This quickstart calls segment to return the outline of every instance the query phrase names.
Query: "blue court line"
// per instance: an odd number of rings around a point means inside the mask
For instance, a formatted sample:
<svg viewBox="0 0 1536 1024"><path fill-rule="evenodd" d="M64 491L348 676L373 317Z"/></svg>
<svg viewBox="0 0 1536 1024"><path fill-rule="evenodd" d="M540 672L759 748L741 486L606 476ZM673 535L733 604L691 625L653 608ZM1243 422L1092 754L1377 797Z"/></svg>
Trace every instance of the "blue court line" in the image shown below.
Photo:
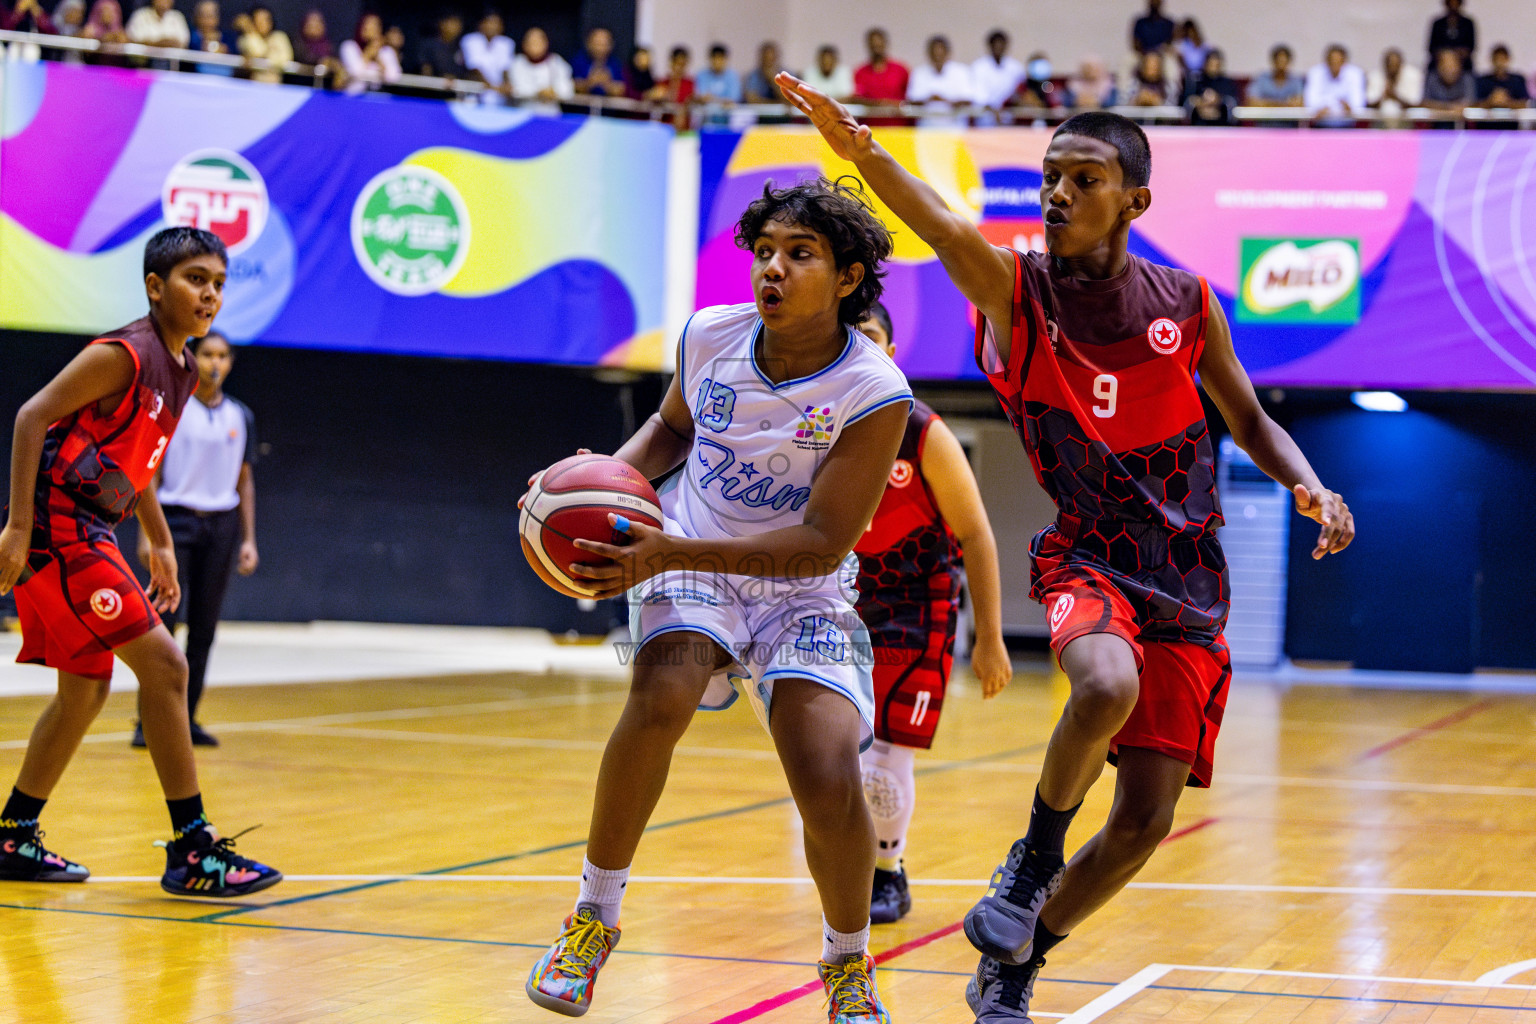
<svg viewBox="0 0 1536 1024"><path fill-rule="evenodd" d="M338 888L268 903L244 905L190 919L199 922L216 922L240 915L328 898L334 896L399 884L401 879L386 879ZM434 875L450 874L462 871L586 846L587 840L582 839L413 874ZM644 832L658 831L743 814L790 803L793 797L785 796L738 807L691 816L648 826ZM915 775L923 776L954 770L976 764L1037 752L1045 747L1045 742L1025 746L916 770Z"/></svg>

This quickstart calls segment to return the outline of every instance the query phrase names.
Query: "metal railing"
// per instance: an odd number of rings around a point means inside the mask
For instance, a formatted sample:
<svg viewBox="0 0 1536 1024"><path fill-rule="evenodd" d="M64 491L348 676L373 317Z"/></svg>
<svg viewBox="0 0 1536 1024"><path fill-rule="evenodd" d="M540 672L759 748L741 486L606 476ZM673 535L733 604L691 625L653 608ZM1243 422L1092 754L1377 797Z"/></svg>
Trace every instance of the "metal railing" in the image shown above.
<svg viewBox="0 0 1536 1024"><path fill-rule="evenodd" d="M237 55L11 31L0 31L0 44L35 46L40 53L91 55L103 62L127 61L132 65L195 71L210 65L241 71L275 71L318 88L342 86L344 77L336 63L313 65L277 62ZM681 129L718 126L739 128L757 124L807 123L795 108L783 103L727 104L704 101L677 103L590 94L549 101L498 96L495 101L591 115L670 121ZM1469 127L1536 128L1536 109L1468 107L1457 112L1414 107L1392 115L1369 109L1341 117L1297 107L1239 106L1232 109L1232 124L1249 125L1392 127ZM1056 125L1081 110L1076 108L1005 107L998 109L969 105L942 107L930 104L848 104L849 110L858 117L905 124L1002 125ZM403 74L391 82L358 82L365 90L482 102L498 91L480 79ZM1107 109L1147 125L1186 124L1189 114L1183 106L1115 106Z"/></svg>

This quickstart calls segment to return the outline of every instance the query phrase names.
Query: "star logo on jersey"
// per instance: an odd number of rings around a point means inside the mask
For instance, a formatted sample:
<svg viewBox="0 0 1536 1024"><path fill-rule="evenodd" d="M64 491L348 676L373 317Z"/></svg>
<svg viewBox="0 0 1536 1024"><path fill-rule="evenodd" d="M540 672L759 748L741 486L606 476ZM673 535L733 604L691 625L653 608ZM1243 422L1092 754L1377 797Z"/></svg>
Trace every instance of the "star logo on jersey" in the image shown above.
<svg viewBox="0 0 1536 1024"><path fill-rule="evenodd" d="M1182 337L1181 329L1175 322L1167 318L1158 318L1148 327L1147 334L1148 341L1152 349L1159 354L1168 355L1178 350Z"/></svg>
<svg viewBox="0 0 1536 1024"><path fill-rule="evenodd" d="M224 242L231 257L250 247L262 234L269 217L270 203L265 183L261 175L245 158L234 152L220 149L204 149L185 156L174 165L162 185L162 215L167 225L194 227L212 232Z"/></svg>
<svg viewBox="0 0 1536 1024"><path fill-rule="evenodd" d="M830 447L835 426L835 421L830 407L806 406L801 414L800 422L794 433L794 443L797 447L808 450L825 450Z"/></svg>
<svg viewBox="0 0 1536 1024"><path fill-rule="evenodd" d="M905 488L911 483L915 471L912 463L904 459L897 459L893 464L888 480L890 486L896 488Z"/></svg>
<svg viewBox="0 0 1536 1024"><path fill-rule="evenodd" d="M351 216L351 236L355 258L370 279L381 288L396 295L414 297L435 293L454 279L468 258L470 243L470 220L466 204L452 183L440 173L424 167L403 164L385 170L369 181L356 198Z"/></svg>
<svg viewBox="0 0 1536 1024"><path fill-rule="evenodd" d="M100 618L106 621L113 621L121 614L123 607L121 596L115 591L109 588L101 588L92 594L90 601L90 606L93 612Z"/></svg>
<svg viewBox="0 0 1536 1024"><path fill-rule="evenodd" d="M1069 615L1075 603L1075 598L1070 594L1063 594L1058 597L1050 613L1050 627L1052 632L1058 631Z"/></svg>

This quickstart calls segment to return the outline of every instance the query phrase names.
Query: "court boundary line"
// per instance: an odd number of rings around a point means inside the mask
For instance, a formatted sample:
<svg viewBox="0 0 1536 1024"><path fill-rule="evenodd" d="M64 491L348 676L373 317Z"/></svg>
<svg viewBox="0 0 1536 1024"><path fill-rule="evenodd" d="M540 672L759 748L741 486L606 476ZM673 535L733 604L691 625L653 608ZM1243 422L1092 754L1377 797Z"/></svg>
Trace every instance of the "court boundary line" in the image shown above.
<svg viewBox="0 0 1536 1024"><path fill-rule="evenodd" d="M1366 751L1356 759L1357 763L1370 760L1399 748L1421 738L1467 720L1492 707L1497 703L1494 698L1484 698L1424 725L1415 727Z"/></svg>
<svg viewBox="0 0 1536 1024"><path fill-rule="evenodd" d="M1483 974L1477 980L1481 982L1500 984L1508 982L1510 978L1526 973L1531 970L1536 968L1536 959L1530 959L1506 965Z"/></svg>

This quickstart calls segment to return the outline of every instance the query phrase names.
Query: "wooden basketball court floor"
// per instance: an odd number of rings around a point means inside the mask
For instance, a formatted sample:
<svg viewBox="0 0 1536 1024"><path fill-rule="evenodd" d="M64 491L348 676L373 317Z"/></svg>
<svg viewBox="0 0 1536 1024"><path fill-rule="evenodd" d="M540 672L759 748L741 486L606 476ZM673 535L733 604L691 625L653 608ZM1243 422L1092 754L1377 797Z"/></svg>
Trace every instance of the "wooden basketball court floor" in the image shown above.
<svg viewBox="0 0 1536 1024"><path fill-rule="evenodd" d="M616 676L506 674L212 689L202 715L224 746L199 754L211 813L226 832L262 823L239 847L289 873L281 886L239 903L175 900L156 887L165 814L147 756L127 746L133 694L115 694L44 815L50 845L96 873L84 886L0 885L0 1020L22 1022L555 1022L523 996L524 977L573 901L600 749L625 696ZM1189 791L1170 837L1135 884L1059 948L1034 994L1036 1022L1283 1024L1536 1024L1536 696L1238 684L1229 703L1212 791ZM620 945L599 982L590 1022L775 1024L825 1019L811 963L819 952L819 912L780 768L748 709L697 717L633 869ZM908 857L915 907L901 924L874 929L882 990L895 1021L969 1022L962 989L977 959L957 925L1024 821L1044 744L1065 694L1038 662L992 703L960 669L934 751L919 756L919 805ZM44 697L0 699L0 764L12 775ZM1089 796L1068 841L1075 848L1104 820L1114 769Z"/></svg>

